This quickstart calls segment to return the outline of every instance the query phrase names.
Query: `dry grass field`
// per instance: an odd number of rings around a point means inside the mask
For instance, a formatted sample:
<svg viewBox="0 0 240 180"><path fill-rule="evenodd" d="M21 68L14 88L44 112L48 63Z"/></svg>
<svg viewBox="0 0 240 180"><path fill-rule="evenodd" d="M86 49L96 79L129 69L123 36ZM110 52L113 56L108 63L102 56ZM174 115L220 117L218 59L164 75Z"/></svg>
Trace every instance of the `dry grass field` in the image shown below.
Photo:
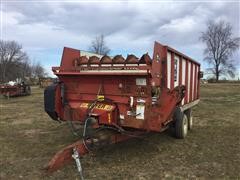
<svg viewBox="0 0 240 180"><path fill-rule="evenodd" d="M176 139L171 136L169 132L157 134L152 134L142 140L134 139L114 145L109 146L95 153L91 153L83 158L82 161L85 179L191 179L227 179L231 178L236 179L240 179L240 84L209 84L201 86L201 100L198 106L194 108L194 129L189 133L187 138L183 140ZM31 180L38 179L78 179L78 174L74 162L66 166L62 169L50 175L46 175L42 169L54 154L63 147L78 140L71 133L67 124L54 122L48 117L43 108L43 89L33 87L31 96L12 98L8 100L2 97L0 99L0 179L6 180L17 179Z"/></svg>

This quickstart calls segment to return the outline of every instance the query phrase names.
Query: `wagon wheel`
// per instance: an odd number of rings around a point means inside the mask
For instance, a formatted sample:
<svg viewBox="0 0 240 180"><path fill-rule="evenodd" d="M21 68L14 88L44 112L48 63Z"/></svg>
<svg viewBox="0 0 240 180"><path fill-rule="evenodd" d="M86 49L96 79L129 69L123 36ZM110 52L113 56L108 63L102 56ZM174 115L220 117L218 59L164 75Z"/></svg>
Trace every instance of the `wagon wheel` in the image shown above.
<svg viewBox="0 0 240 180"><path fill-rule="evenodd" d="M177 108L174 114L174 116L175 128L174 126L175 134L176 138L183 139L187 136L188 130L188 119L186 115L182 112L180 108Z"/></svg>

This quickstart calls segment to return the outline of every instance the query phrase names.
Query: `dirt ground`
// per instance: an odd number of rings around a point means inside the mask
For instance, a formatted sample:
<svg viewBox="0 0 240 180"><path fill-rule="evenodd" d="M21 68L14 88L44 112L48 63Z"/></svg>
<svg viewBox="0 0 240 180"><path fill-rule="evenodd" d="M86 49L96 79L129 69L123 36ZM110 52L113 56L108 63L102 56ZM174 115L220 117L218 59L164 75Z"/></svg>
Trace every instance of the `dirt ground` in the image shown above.
<svg viewBox="0 0 240 180"><path fill-rule="evenodd" d="M198 106L194 108L194 129L189 133L187 138L183 140L176 139L167 132L156 134L151 134L143 140L135 139L114 145L109 146L104 149L86 156L81 160L83 167L85 179L184 179L227 179L231 178L236 179L240 179L240 84L208 84L201 87L201 100ZM44 111L43 106L43 90L33 86L32 96L12 98L8 100L2 97L0 99L0 179L6 180L13 179L70 179L78 179L78 174L74 162L66 166L62 169L50 175L46 175L42 169L56 152L63 147L78 140L71 133L67 124L54 122L50 119Z"/></svg>

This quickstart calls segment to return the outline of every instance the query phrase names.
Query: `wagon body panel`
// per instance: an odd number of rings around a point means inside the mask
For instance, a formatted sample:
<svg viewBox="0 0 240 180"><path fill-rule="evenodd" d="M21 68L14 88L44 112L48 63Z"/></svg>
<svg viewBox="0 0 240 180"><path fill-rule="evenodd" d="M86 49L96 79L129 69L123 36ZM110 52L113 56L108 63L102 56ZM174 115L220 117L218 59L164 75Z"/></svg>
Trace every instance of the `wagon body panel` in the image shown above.
<svg viewBox="0 0 240 180"><path fill-rule="evenodd" d="M200 64L196 61L187 56L168 46L164 46L157 42L155 42L154 48L153 63L153 67L152 67L154 74L160 73L158 69L160 69L161 75L159 79L157 80L162 81L158 83L163 87L166 87L171 90L180 85L185 85L186 87L186 94L183 100L182 101L181 105L184 105L197 100L199 99L200 75ZM155 63L159 60L157 60L157 56L159 56L162 61L162 63Z"/></svg>
<svg viewBox="0 0 240 180"><path fill-rule="evenodd" d="M176 120L176 113L183 115L185 113L199 102L200 64L183 54L168 46L167 47L155 41L152 59L147 53L138 59L135 55L129 55L125 58L120 55L113 57L105 56L70 48L64 47L63 54L60 67L52 67L54 74L58 76L60 82L45 89L45 110L53 120L64 121L77 122L83 125L83 139L65 148L57 153L48 164L47 169L49 173L59 168L65 163L69 162L72 156L73 147L82 157L86 152L90 151L89 147L93 145L117 143L150 132L160 132L165 130L171 125L175 125L180 122ZM105 134L84 134L90 128L96 132L104 130ZM176 132L180 129L175 128ZM182 134L178 133L179 137Z"/></svg>
<svg viewBox="0 0 240 180"><path fill-rule="evenodd" d="M176 106L180 106L183 110L191 107L197 103L199 98L199 80L200 64L183 54L167 46L164 46L155 41L152 60L147 53L138 59L135 55L130 55L125 59L119 56L112 57L104 56L88 53L83 53L79 50L65 47L63 51L62 61L60 67L53 67L53 71L58 77L60 82L57 86L55 97L55 110L60 120L68 121L67 120L84 122L89 113L88 110L92 103L98 101L96 96L102 95L105 101L95 104L103 109L95 108L91 109L91 116L98 118L99 124L114 125L150 131L160 131L172 120L172 116ZM115 107L110 111L106 111L104 107ZM90 104L86 108L81 104Z"/></svg>

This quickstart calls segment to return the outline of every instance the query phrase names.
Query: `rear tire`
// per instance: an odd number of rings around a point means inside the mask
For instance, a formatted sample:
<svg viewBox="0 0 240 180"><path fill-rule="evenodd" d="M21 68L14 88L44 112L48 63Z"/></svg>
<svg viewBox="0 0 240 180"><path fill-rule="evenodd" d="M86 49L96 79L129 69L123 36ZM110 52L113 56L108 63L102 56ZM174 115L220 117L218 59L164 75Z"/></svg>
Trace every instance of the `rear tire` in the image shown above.
<svg viewBox="0 0 240 180"><path fill-rule="evenodd" d="M180 139L184 139L187 135L188 129L188 119L186 115L179 109L181 108L177 109L174 115L175 127L175 134L176 138Z"/></svg>

